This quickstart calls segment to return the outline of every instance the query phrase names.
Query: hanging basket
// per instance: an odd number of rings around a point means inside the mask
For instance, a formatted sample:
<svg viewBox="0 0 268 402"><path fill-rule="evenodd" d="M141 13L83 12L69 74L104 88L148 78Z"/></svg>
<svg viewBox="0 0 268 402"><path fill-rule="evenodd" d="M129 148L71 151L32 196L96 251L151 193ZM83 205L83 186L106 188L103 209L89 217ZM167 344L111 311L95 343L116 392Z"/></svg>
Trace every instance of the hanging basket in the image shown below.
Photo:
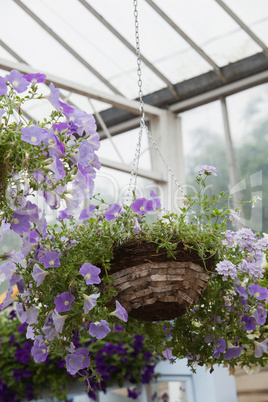
<svg viewBox="0 0 268 402"><path fill-rule="evenodd" d="M200 296L204 291L211 274L208 271L214 270L214 263L213 259L207 260L205 269L204 264L196 251L186 249L182 243L179 243L175 252L176 260L167 257L167 253L165 249L161 249L156 253L157 247L156 243L136 242L132 241L119 246L114 251L114 258L111 264L111 268L109 272L109 276L114 279L113 285L117 292L116 299L124 306L130 317L140 320L147 321L152 321L171 320L186 313L188 307L195 304ZM108 285L102 285L102 291L106 293Z"/></svg>

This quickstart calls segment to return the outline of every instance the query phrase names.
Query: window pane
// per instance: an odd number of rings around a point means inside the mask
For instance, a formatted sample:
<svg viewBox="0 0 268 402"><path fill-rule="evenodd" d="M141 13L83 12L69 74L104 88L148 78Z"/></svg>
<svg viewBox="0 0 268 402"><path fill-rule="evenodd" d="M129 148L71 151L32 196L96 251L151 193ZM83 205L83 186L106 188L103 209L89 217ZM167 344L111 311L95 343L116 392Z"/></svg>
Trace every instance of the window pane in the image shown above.
<svg viewBox="0 0 268 402"><path fill-rule="evenodd" d="M267 157L268 135L268 119L267 115L268 101L268 84L264 84L228 97L227 102L230 120L231 130L237 159L240 183L240 187L242 190L243 199L250 200L256 195L263 199L257 203L255 209L249 208L245 209L244 225L248 226L257 231L261 231L268 232L268 162Z"/></svg>
<svg viewBox="0 0 268 402"><path fill-rule="evenodd" d="M217 167L217 178L213 177L207 183L213 184L214 191L220 191L227 190L229 181L224 134L220 102L217 101L181 114L182 120L182 126L185 168L186 183L188 190L195 189L194 178L202 165L211 165Z"/></svg>

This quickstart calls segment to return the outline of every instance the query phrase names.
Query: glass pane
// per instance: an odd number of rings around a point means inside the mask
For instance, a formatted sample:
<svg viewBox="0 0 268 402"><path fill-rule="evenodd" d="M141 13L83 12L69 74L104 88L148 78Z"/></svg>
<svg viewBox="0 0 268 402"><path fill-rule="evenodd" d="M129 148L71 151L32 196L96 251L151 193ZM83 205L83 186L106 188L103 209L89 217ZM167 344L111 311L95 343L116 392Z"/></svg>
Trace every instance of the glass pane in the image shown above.
<svg viewBox="0 0 268 402"><path fill-rule="evenodd" d="M254 0L256 1L248 0L235 0L237 1L229 0L225 0L225 2L232 11L235 12L240 19L249 26L250 29L258 36L259 36L262 41L268 45L268 4L266 0Z"/></svg>
<svg viewBox="0 0 268 402"><path fill-rule="evenodd" d="M226 150L225 148L224 133L220 102L217 101L180 114L182 118L182 128L185 166L186 182L187 190L197 190L194 179L198 171L202 165L214 165L217 169L217 178L213 177L209 178L208 183L213 186L215 192L226 190L228 189L229 178L227 166Z"/></svg>
<svg viewBox="0 0 268 402"><path fill-rule="evenodd" d="M96 194L100 193L100 196L105 199L106 202L110 203L117 203L122 204L126 199L129 183L130 178L130 174L118 171L113 169L102 167L101 171L97 174L95 184L95 189L94 193ZM137 181L136 192L137 197L149 197L150 190L155 188L153 180L151 180L139 177ZM129 195L132 197L132 194Z"/></svg>
<svg viewBox="0 0 268 402"><path fill-rule="evenodd" d="M98 156L119 162L124 162L131 168L133 160L135 156L136 148L138 139L139 129L135 129L119 135L117 135L112 137L112 143L110 139L105 139L101 141L101 146L98 152ZM149 147L148 137L143 134L141 145L141 151L139 167L145 169L150 169L151 165ZM120 154L119 156L116 150L117 149Z"/></svg>
<svg viewBox="0 0 268 402"><path fill-rule="evenodd" d="M264 84L228 97L227 102L229 114L231 130L237 159L240 183L239 183L244 200L250 200L255 196L259 196L262 200L257 203L254 209L250 208L244 210L244 219L243 224L257 231L263 231L268 233L268 164L267 157L268 135L268 119L267 115L268 101L268 84Z"/></svg>
<svg viewBox="0 0 268 402"><path fill-rule="evenodd" d="M261 51L261 49L240 27L214 0L189 0L186 2L182 0L167 0L164 2L160 0L155 1L175 23L206 53L217 63L220 67L227 64L249 56ZM263 10L264 15L268 16L268 9L267 3ZM256 7L256 3L251 1L250 6L250 10ZM240 8L243 8L242 3Z"/></svg>

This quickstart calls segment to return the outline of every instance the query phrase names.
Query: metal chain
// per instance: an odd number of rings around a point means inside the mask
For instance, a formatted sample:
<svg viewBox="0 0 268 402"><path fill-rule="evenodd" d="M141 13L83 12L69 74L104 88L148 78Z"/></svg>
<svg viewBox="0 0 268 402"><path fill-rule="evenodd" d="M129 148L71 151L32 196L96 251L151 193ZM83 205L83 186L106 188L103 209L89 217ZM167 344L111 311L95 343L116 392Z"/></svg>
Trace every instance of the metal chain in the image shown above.
<svg viewBox="0 0 268 402"><path fill-rule="evenodd" d="M138 140L136 147L135 154L131 171L130 179L126 199L127 203L129 200L131 191L135 194L137 179L138 169L140 157L142 136L144 129L167 169L173 180L178 189L183 196L185 195L173 172L167 163L152 135L148 129L145 123L145 117L143 97L142 84L141 59L140 47L139 32L138 11L137 6L138 0L133 0L134 9L135 27L136 50L137 60L137 67L138 83L139 93L138 91L140 106L140 115L141 113L140 126Z"/></svg>
<svg viewBox="0 0 268 402"><path fill-rule="evenodd" d="M134 7L135 29L136 48L137 62L137 67L138 83L139 93L138 91L140 106L140 115L141 113L140 126L138 140L136 147L134 158L131 171L129 184L126 198L126 202L130 201L129 200L131 191L135 193L137 181L138 168L139 164L140 157L142 136L144 128L146 127L145 122L145 118L143 98L142 85L141 59L140 49L139 32L138 13L137 4L137 0L133 0Z"/></svg>
<svg viewBox="0 0 268 402"><path fill-rule="evenodd" d="M135 28L136 49L137 61L137 68L138 82L139 92L138 92L140 104L141 122L141 126L145 127L144 101L143 103L143 99L142 82L141 61L140 45L139 34L139 26L138 17L137 0L133 0L134 8Z"/></svg>

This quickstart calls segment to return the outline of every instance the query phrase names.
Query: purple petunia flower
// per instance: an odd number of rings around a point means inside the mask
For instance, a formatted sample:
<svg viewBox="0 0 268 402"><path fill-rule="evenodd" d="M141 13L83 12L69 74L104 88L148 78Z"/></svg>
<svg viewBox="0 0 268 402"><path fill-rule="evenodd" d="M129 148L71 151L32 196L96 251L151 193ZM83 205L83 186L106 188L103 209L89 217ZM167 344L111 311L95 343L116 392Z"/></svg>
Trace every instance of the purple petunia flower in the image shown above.
<svg viewBox="0 0 268 402"><path fill-rule="evenodd" d="M0 75L0 96L5 95L7 92L7 87L6 80L2 77Z"/></svg>
<svg viewBox="0 0 268 402"><path fill-rule="evenodd" d="M133 234L138 234L141 230L141 229L138 219L134 217L132 221L133 223Z"/></svg>
<svg viewBox="0 0 268 402"><path fill-rule="evenodd" d="M245 289L241 286L239 286L235 285L234 287L238 294L246 300L248 299L248 295Z"/></svg>
<svg viewBox="0 0 268 402"><path fill-rule="evenodd" d="M47 98L55 109L58 110L60 109L59 96L59 89L55 88L54 84L52 82L49 87L51 92Z"/></svg>
<svg viewBox="0 0 268 402"><path fill-rule="evenodd" d="M22 128L21 131L22 135L21 136L21 140L30 144L40 146L42 141L46 140L47 134L46 130L37 125L33 125L35 126L26 127Z"/></svg>
<svg viewBox="0 0 268 402"><path fill-rule="evenodd" d="M93 294L89 295L83 294L84 302L84 313L87 314L92 308L96 306L97 300L100 295L101 294Z"/></svg>
<svg viewBox="0 0 268 402"><path fill-rule="evenodd" d="M81 354L76 354L72 353L67 355L65 360L66 364L66 368L68 372L72 375L76 374L82 367L84 358L85 357Z"/></svg>
<svg viewBox="0 0 268 402"><path fill-rule="evenodd" d="M23 210L17 212L30 216L29 217L30 222L37 222L39 219L39 211L40 211L37 205L32 203L29 201L28 200Z"/></svg>
<svg viewBox="0 0 268 402"><path fill-rule="evenodd" d="M164 323L163 330L165 334L166 337L169 337L171 335L173 328L174 327L170 324L168 328L167 323ZM167 331L168 329L168 333Z"/></svg>
<svg viewBox="0 0 268 402"><path fill-rule="evenodd" d="M22 323L26 322L27 323L30 325L35 323L39 314L38 310L34 307L26 307L21 303L17 303L16 308L17 315L19 319Z"/></svg>
<svg viewBox="0 0 268 402"><path fill-rule="evenodd" d="M81 193L77 192L75 195L74 192L72 196L64 195L62 197L64 200L66 204L66 213L74 215L76 213L77 213L80 208L81 203L85 200L82 198L81 197Z"/></svg>
<svg viewBox="0 0 268 402"><path fill-rule="evenodd" d="M31 353L36 363L44 362L46 359L48 355L48 350L47 346L41 341L42 340L36 339L33 346L31 350Z"/></svg>
<svg viewBox="0 0 268 402"><path fill-rule="evenodd" d="M44 146L49 148L48 149L49 155L53 157L55 151L59 153L59 155L66 155L64 146L62 142L59 139L57 135L55 135L54 131L50 129L47 129L47 136L45 140L44 141Z"/></svg>
<svg viewBox="0 0 268 402"><path fill-rule="evenodd" d="M65 103L61 101L59 101L60 109L64 114L68 114L73 112L74 111L74 107L71 106L66 103Z"/></svg>
<svg viewBox="0 0 268 402"><path fill-rule="evenodd" d="M68 354L65 360L66 360L66 368L68 372L72 375L76 374L80 369L83 369L89 367L90 363L90 361L88 357L89 351L88 349L84 348L80 348L75 351L75 353Z"/></svg>
<svg viewBox="0 0 268 402"><path fill-rule="evenodd" d="M149 211L153 211L153 201L145 198L137 198L133 204L131 206L132 209L139 215L147 214Z"/></svg>
<svg viewBox="0 0 268 402"><path fill-rule="evenodd" d="M241 319L241 321L243 324L244 328L248 331L254 331L256 327L256 326L255 322L254 317L250 317L249 315L243 315Z"/></svg>
<svg viewBox="0 0 268 402"><path fill-rule="evenodd" d="M101 322L91 322L89 326L89 334L92 336L97 338L98 339L102 339L112 330L110 330L108 322L104 320L99 321Z"/></svg>
<svg viewBox="0 0 268 402"><path fill-rule="evenodd" d="M258 300L265 300L267 303L268 299L268 289L259 285L255 284L248 286L248 291L250 295L254 295Z"/></svg>
<svg viewBox="0 0 268 402"><path fill-rule="evenodd" d="M26 214L23 213L23 211L19 210L13 212L13 219L11 224L10 227L12 230L19 234L23 234L24 232L28 232L30 229L30 216Z"/></svg>
<svg viewBox="0 0 268 402"><path fill-rule="evenodd" d="M73 216L69 214L67 214L66 209L64 210L59 211L59 215L56 219L56 220L61 221L65 219L69 219Z"/></svg>
<svg viewBox="0 0 268 402"><path fill-rule="evenodd" d="M38 264L35 264L33 268L32 278L33 276L33 278L36 282L37 287L41 285L45 278L49 273L48 271L45 271L40 268Z"/></svg>
<svg viewBox="0 0 268 402"><path fill-rule="evenodd" d="M53 179L57 182L60 180L64 179L64 178L66 174L63 164L59 157L58 153L54 150L51 150L51 154L50 155L52 158L52 163L49 163L51 164L45 166L45 169L48 170L52 171L54 174Z"/></svg>
<svg viewBox="0 0 268 402"><path fill-rule="evenodd" d="M9 83L10 82L14 89L19 93L24 92L27 88L29 84L29 83L23 76L20 72L16 70L12 70L10 73L5 76L5 77Z"/></svg>
<svg viewBox="0 0 268 402"><path fill-rule="evenodd" d="M128 398L133 399L137 399L138 397L141 393L142 392L139 392L133 389L133 390L129 388L127 389L128 393Z"/></svg>
<svg viewBox="0 0 268 402"><path fill-rule="evenodd" d="M35 73L31 74L27 74L22 76L29 82L33 84L40 83L44 83L46 79L46 75L44 74L38 73Z"/></svg>
<svg viewBox="0 0 268 402"><path fill-rule="evenodd" d="M61 333L64 325L65 323L65 321L68 316L68 315L61 316L55 309L53 313L52 312L52 317L55 327L55 331L56 329L57 333Z"/></svg>
<svg viewBox="0 0 268 402"><path fill-rule="evenodd" d="M267 315L267 311L261 303L259 303L258 307L254 313L254 316L257 324L260 325L264 325L266 321Z"/></svg>
<svg viewBox="0 0 268 402"><path fill-rule="evenodd" d="M241 353L244 348L242 347L230 347L230 349L229 347L224 355L224 359L227 360L228 360L239 357Z"/></svg>
<svg viewBox="0 0 268 402"><path fill-rule="evenodd" d="M99 277L99 275L101 271L98 267L91 265L93 264L88 263L84 263L81 267L79 271L79 273L85 277L86 279L86 283L87 285L94 284L99 284L101 281Z"/></svg>
<svg viewBox="0 0 268 402"><path fill-rule="evenodd" d="M116 307L115 311L111 312L110 315L113 315L122 320L125 322L127 322L128 318L128 315L124 307L116 300Z"/></svg>
<svg viewBox="0 0 268 402"><path fill-rule="evenodd" d="M53 340L55 337L56 336L58 335L54 325L54 322L52 316L52 312L49 312L47 316L46 317L44 325L42 328L42 332L44 333L46 339L49 341Z"/></svg>
<svg viewBox="0 0 268 402"><path fill-rule="evenodd" d="M95 206L93 205L89 205L89 206L82 210L82 211L78 219L81 220L86 220L92 217L93 215L94 209L95 211Z"/></svg>
<svg viewBox="0 0 268 402"><path fill-rule="evenodd" d="M213 356L217 359L220 357L220 353L224 353L226 348L226 343L224 339L222 338L220 338L215 341L214 350Z"/></svg>
<svg viewBox="0 0 268 402"><path fill-rule="evenodd" d="M27 328L26 337L27 339L31 339L34 340L35 338L35 333L34 328L30 325L28 325Z"/></svg>
<svg viewBox="0 0 268 402"><path fill-rule="evenodd" d="M50 207L50 208L54 210L59 208L60 207L61 199L59 195L56 191L52 190L54 191L45 191L44 194L44 198L46 202Z"/></svg>
<svg viewBox="0 0 268 402"><path fill-rule="evenodd" d="M66 130L70 127L69 126L67 122L63 122L59 123L56 123L52 125L52 128L56 131L61 132Z"/></svg>
<svg viewBox="0 0 268 402"><path fill-rule="evenodd" d="M37 222L36 228L40 234L44 237L48 236L47 235L46 231L48 226L47 225L46 218L46 214L44 209L43 212L41 216Z"/></svg>
<svg viewBox="0 0 268 402"><path fill-rule="evenodd" d="M84 134L84 133L89 134L94 134L96 131L96 123L94 118L92 115L85 113L87 112L82 112L82 118L80 121L80 126L78 126L77 132L79 136L85 135Z"/></svg>
<svg viewBox="0 0 268 402"><path fill-rule="evenodd" d="M254 355L256 358L260 358L266 352L268 347L267 342L268 344L268 339L267 339L260 343L256 341L254 341L255 346L255 350Z"/></svg>
<svg viewBox="0 0 268 402"><path fill-rule="evenodd" d="M68 311L71 309L71 305L72 303L75 299L75 297L68 292L63 292L63 293L56 297L55 301L54 302L56 306L55 310L59 313L60 312Z"/></svg>
<svg viewBox="0 0 268 402"><path fill-rule="evenodd" d="M87 171L79 162L78 164L78 171L75 177L75 179L72 183L73 188L72 191L76 192L76 190L80 192L82 197L85 199L91 198L93 193L94 187L94 181L92 177L92 174Z"/></svg>
<svg viewBox="0 0 268 402"><path fill-rule="evenodd" d="M14 262L10 261L6 261L8 262L3 263L0 268L0 283L1 283L11 278L13 274L14 274L17 272L17 268Z"/></svg>
<svg viewBox="0 0 268 402"><path fill-rule="evenodd" d="M150 194L151 200L153 201L153 205L154 209L159 209L160 211L161 207L161 203L159 198L157 194L152 190L151 189Z"/></svg>
<svg viewBox="0 0 268 402"><path fill-rule="evenodd" d="M206 176L212 175L217 176L216 171L216 167L207 165L202 165L199 171L200 176L202 174L208 175Z"/></svg>
<svg viewBox="0 0 268 402"><path fill-rule="evenodd" d="M166 348L162 353L162 354L165 358L170 360L174 360L175 358L172 353L173 348L172 347L170 348Z"/></svg>
<svg viewBox="0 0 268 402"><path fill-rule="evenodd" d="M39 260L39 261L43 263L45 268L58 267L60 266L60 259L62 255L61 253L57 253L52 251L48 251L46 252L45 252Z"/></svg>
<svg viewBox="0 0 268 402"><path fill-rule="evenodd" d="M104 215L107 221L111 221L112 220L117 219L120 214L122 210L122 206L116 203L115 203L111 205L110 206L104 213Z"/></svg>

